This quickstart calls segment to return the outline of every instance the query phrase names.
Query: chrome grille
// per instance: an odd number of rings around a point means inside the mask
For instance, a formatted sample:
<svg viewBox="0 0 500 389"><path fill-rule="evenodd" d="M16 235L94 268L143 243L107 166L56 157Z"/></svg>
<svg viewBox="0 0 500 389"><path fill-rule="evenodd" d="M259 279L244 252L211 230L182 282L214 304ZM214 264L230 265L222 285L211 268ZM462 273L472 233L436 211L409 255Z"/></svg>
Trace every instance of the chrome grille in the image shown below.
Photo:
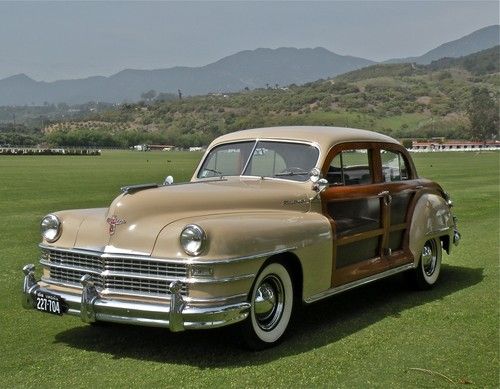
<svg viewBox="0 0 500 389"><path fill-rule="evenodd" d="M144 279L134 279L122 277L106 277L106 287L112 291L120 289L135 293L158 294L160 290L167 294L169 288L168 287L169 282L167 281L154 280ZM184 284L181 290L181 294L186 294L186 287Z"/></svg>
<svg viewBox="0 0 500 389"><path fill-rule="evenodd" d="M50 278L55 281L67 283L80 284L80 280L82 276L87 273L81 271L68 269L54 268L50 268ZM92 279L97 287L102 289L103 287L102 281L101 277L93 275Z"/></svg>
<svg viewBox="0 0 500 389"><path fill-rule="evenodd" d="M104 266L106 270L126 272L142 275L169 277L186 277L186 266L183 264L176 264L154 261L139 261L126 258L107 258Z"/></svg>
<svg viewBox="0 0 500 389"><path fill-rule="evenodd" d="M50 262L56 264L79 267L88 269L96 271L102 271L103 267L103 261L100 257L96 256L76 253L71 252L67 252L43 250L42 253L42 258L47 255Z"/></svg>
<svg viewBox="0 0 500 389"><path fill-rule="evenodd" d="M42 249L41 262L49 271L49 281L59 282L71 285L80 286L80 280L83 275L89 274L98 289L105 289L112 293L164 297L170 296L169 285L171 281L187 277L187 268L185 264L166 262L161 260L145 258L109 257L104 254L90 254L78 252ZM180 294L187 295L187 286L184 282Z"/></svg>

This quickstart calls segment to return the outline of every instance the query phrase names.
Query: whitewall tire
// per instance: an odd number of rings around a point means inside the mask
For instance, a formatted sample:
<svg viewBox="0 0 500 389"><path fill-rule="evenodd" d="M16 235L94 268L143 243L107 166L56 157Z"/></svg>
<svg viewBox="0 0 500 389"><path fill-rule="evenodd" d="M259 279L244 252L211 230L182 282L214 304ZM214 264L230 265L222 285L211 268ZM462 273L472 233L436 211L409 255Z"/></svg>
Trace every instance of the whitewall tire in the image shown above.
<svg viewBox="0 0 500 389"><path fill-rule="evenodd" d="M419 289L429 289L437 283L441 271L442 253L442 248L440 238L434 238L425 242L424 246L423 246L419 262L416 269L414 271L414 277L416 285Z"/></svg>
<svg viewBox="0 0 500 389"><path fill-rule="evenodd" d="M243 326L243 336L246 342L247 346L255 350L267 348L276 344L280 341L286 331L291 318L294 301L293 284L289 273L285 267L279 263L275 262L268 265L261 271L257 277L250 295L251 309L249 317Z"/></svg>

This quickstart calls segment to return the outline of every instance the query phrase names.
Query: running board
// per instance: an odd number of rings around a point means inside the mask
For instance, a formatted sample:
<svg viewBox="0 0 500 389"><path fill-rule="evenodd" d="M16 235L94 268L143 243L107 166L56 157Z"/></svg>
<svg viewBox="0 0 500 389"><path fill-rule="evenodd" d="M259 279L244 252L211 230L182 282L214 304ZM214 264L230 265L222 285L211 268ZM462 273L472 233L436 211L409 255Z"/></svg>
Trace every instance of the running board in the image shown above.
<svg viewBox="0 0 500 389"><path fill-rule="evenodd" d="M327 290L323 292L317 294L305 299L305 303L309 304L314 302L334 295L355 288L396 274L414 268L414 264L410 263L396 268L390 269L384 272L380 273L346 284L333 288Z"/></svg>

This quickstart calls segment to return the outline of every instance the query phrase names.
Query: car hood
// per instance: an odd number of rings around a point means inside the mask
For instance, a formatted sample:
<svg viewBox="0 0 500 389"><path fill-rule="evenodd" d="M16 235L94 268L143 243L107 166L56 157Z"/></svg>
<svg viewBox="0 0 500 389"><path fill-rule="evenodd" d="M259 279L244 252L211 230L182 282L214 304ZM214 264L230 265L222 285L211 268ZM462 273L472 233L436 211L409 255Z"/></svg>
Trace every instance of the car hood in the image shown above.
<svg viewBox="0 0 500 389"><path fill-rule="evenodd" d="M186 219L186 223L196 223L196 217L218 214L236 213L271 210L307 212L310 207L308 184L282 180L260 179L231 179L227 180L204 181L151 188L122 194L113 201L109 208L83 211L78 228L73 228L76 235L72 240L75 248L131 254L150 255L160 231L174 221ZM64 241L68 241L67 235Z"/></svg>

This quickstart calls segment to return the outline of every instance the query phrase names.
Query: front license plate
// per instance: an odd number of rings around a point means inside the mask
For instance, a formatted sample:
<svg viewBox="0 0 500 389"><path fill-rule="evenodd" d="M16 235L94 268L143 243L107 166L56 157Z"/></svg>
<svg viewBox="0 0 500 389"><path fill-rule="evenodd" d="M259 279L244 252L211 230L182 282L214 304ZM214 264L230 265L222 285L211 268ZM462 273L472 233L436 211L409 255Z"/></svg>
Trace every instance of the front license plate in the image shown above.
<svg viewBox="0 0 500 389"><path fill-rule="evenodd" d="M40 311L52 314L61 315L67 311L67 306L64 300L59 296L46 293L42 292L37 292L35 302L35 308Z"/></svg>

